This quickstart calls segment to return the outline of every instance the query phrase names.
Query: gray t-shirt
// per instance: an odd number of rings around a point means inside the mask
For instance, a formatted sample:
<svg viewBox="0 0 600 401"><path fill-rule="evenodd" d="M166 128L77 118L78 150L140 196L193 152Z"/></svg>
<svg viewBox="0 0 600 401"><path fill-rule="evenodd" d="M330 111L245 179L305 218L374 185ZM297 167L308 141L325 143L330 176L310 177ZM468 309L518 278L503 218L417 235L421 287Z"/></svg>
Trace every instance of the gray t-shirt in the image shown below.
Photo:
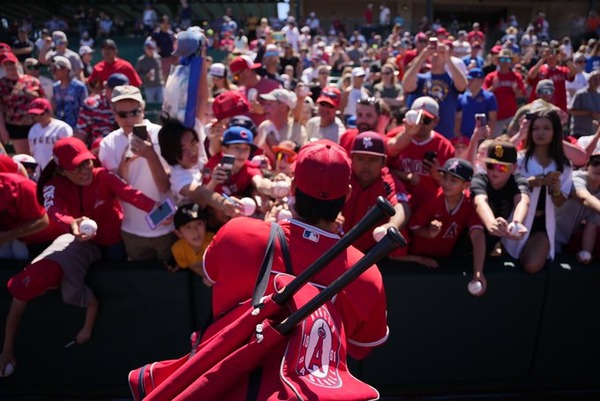
<svg viewBox="0 0 600 401"><path fill-rule="evenodd" d="M577 91L574 96L569 109L600 112L600 93L588 91L587 87ZM586 115L584 116L572 116L571 121L571 131L573 135L577 137L591 135L595 132L592 116Z"/></svg>

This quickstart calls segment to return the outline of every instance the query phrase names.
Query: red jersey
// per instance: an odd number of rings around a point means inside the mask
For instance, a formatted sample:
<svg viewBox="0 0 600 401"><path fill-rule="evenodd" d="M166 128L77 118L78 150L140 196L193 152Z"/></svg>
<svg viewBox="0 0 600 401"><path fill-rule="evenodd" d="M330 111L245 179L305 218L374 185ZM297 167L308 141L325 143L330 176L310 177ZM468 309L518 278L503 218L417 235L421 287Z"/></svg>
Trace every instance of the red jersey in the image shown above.
<svg viewBox="0 0 600 401"><path fill-rule="evenodd" d="M407 68L411 61L415 59L416 58L418 54L416 49L410 49L412 50L407 50L402 58L402 65L404 69L408 69Z"/></svg>
<svg viewBox="0 0 600 401"><path fill-rule="evenodd" d="M64 176L56 175L49 180L43 187L44 206L48 212L51 226L41 232L33 235L36 243L51 241L63 234L71 232L70 224L77 218L85 216L98 222L97 234L92 241L102 246L117 244L121 239L121 223L123 215L119 201L128 202L140 209L149 212L154 208L156 202L130 186L116 175L103 168L94 168L92 184L85 186L75 185Z"/></svg>
<svg viewBox="0 0 600 401"><path fill-rule="evenodd" d="M0 206L0 226L2 231L8 231L19 227L27 223L40 218L46 214L46 210L37 202L36 193L37 186L35 182L19 174L11 173L0 173Z"/></svg>
<svg viewBox="0 0 600 401"><path fill-rule="evenodd" d="M257 175L262 177L262 173L259 167L254 166L250 161L246 161L239 172L230 175L229 179L223 184L217 185L214 190L216 192L223 193L234 196L249 196L252 189L252 178ZM206 185L210 182L212 171L220 162L223 155L221 153L211 157L204 167L202 173L203 184Z"/></svg>
<svg viewBox="0 0 600 401"><path fill-rule="evenodd" d="M129 84L133 86L139 87L142 85L142 81L135 69L129 62L120 58L116 58L114 62L110 64L105 61L101 61L94 65L93 70L88 79L88 81L91 86L96 86L99 82L101 86L113 73L123 73L129 80Z"/></svg>
<svg viewBox="0 0 600 401"><path fill-rule="evenodd" d="M483 88L487 90L491 87L494 86L492 91L496 98L498 107L497 114L497 119L500 120L511 118L515 115L518 109L517 99L515 94L514 87L518 88L523 93L525 93L526 89L521 75L516 73L512 70L507 73L501 73L498 69L486 75L483 84ZM493 85L495 80L498 81L497 85Z"/></svg>
<svg viewBox="0 0 600 401"><path fill-rule="evenodd" d="M451 256L454 248L463 230L483 229L483 226L472 202L465 194L454 210L450 211L448 210L445 197L441 188L440 188L435 196L422 204L416 209L409 223L409 228L412 230L429 225L431 221L436 220L440 221L442 225L440 233L434 238L427 238L416 235L412 235L409 247L409 254L425 256L435 258L445 258Z"/></svg>
<svg viewBox="0 0 600 401"><path fill-rule="evenodd" d="M566 81L573 81L574 76L569 76L569 68L565 66L558 66L551 68L548 64L544 64L539 68L537 78L528 81L532 88L536 88L538 82L543 79L549 79L553 81L555 90L551 103L560 108L567 113L567 104ZM529 98L529 102L534 101L537 97L536 91L532 90Z"/></svg>
<svg viewBox="0 0 600 401"><path fill-rule="evenodd" d="M241 302L251 298L259 269L265 253L265 248L270 230L270 224L258 219L239 217L229 221L218 231L206 252L203 260L205 277L214 284L212 288L213 312L215 317L232 309ZM335 297L334 302L342 317L348 341L348 353L356 358L364 358L371 349L386 342L388 332L386 317L386 299L381 275L375 264L344 289ZM295 220L279 222L289 245L292 269L296 275L303 271L315 260L334 245L340 238L336 235ZM325 286L333 281L357 262L363 254L351 245L330 264L314 277L312 281L319 286ZM286 272L279 247L277 244L273 262L273 273ZM274 291L271 278L269 293Z"/></svg>
<svg viewBox="0 0 600 401"><path fill-rule="evenodd" d="M351 177L351 183L352 189L350 197L345 203L342 212L344 219L343 231L347 232L358 223L367 212L371 208L375 205L377 197L382 196L389 200L392 205L402 202L408 203L408 196L403 184L392 176L387 167L383 167L381 173L381 178L367 188L362 188L357 179L354 173ZM376 243L372 235L372 231L368 231L356 240L352 245L363 252L365 252L372 248ZM389 218L383 218L377 225L384 224L389 221Z"/></svg>
<svg viewBox="0 0 600 401"><path fill-rule="evenodd" d="M405 183L407 190L411 197L410 200L411 205L418 205L435 194L439 186L429 173L424 170L423 162L426 152L431 151L436 152L439 165L442 166L446 161L454 156L455 152L454 147L451 142L439 133L433 131L431 137L423 142L417 142L414 138L409 145L401 151L399 155L393 158L389 158L387 164L390 169L396 169L402 172L409 173L415 173L419 175L419 182L415 185ZM387 135L392 137L400 133L405 129L402 126L390 131Z"/></svg>
<svg viewBox="0 0 600 401"><path fill-rule="evenodd" d="M17 125L33 125L35 122L34 115L28 113L29 108L31 101L37 98L46 96L39 80L31 75L25 74L21 74L17 81L10 79L7 77L0 78L0 112L4 114L4 120L6 124Z"/></svg>

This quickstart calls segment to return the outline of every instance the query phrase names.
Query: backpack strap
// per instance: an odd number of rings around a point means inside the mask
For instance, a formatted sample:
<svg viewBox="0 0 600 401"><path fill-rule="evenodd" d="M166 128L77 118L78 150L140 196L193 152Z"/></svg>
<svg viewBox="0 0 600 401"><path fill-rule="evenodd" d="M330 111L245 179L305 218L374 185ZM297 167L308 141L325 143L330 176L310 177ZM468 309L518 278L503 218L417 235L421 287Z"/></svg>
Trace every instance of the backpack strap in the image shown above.
<svg viewBox="0 0 600 401"><path fill-rule="evenodd" d="M279 225L276 223L278 227L276 231L277 236L282 254L283 260L285 265L286 273L291 274L289 275L294 275L292 267L291 258L288 245L287 240L283 231Z"/></svg>

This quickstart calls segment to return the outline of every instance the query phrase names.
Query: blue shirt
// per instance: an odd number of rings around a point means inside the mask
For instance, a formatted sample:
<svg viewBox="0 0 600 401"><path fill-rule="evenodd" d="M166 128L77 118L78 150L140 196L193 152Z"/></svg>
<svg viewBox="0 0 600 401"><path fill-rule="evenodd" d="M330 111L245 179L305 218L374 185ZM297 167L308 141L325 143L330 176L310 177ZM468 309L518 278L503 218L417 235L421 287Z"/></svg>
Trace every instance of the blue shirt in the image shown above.
<svg viewBox="0 0 600 401"><path fill-rule="evenodd" d="M587 58L585 71L589 73L596 70L600 70L600 56L592 56L592 57Z"/></svg>
<svg viewBox="0 0 600 401"><path fill-rule="evenodd" d="M478 68L482 69L484 66L484 60L483 58L478 56L474 57L472 57L470 55L462 57L462 60L467 67L468 67L473 59L475 62L475 67Z"/></svg>
<svg viewBox="0 0 600 401"><path fill-rule="evenodd" d="M475 96L468 90L459 96L457 110L462 112L462 117L460 129L461 134L469 138L472 136L475 126L475 114L485 114L489 120L489 111L496 111L498 107L496 99L492 92L483 89Z"/></svg>
<svg viewBox="0 0 600 401"><path fill-rule="evenodd" d="M84 83L74 78L66 88L61 87L60 81L56 81L53 86L53 94L54 112L57 118L68 123L71 127L76 128L79 112L84 102L88 95L87 87Z"/></svg>
<svg viewBox="0 0 600 401"><path fill-rule="evenodd" d="M415 99L422 96L427 96L431 97L437 101L439 105L439 121L437 125L434 129L448 139L454 138L454 124L458 101L459 92L455 87L452 79L447 72L440 74L433 74L429 72L417 75L417 86L416 90L408 95L407 106L410 108Z"/></svg>

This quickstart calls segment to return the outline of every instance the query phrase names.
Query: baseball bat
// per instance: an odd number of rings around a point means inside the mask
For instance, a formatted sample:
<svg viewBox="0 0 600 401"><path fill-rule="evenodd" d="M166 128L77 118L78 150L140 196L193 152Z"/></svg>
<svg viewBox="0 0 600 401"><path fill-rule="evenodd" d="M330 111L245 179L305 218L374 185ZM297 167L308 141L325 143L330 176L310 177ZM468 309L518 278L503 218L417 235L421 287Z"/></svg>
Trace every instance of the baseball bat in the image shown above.
<svg viewBox="0 0 600 401"><path fill-rule="evenodd" d="M359 237L372 227L378 220L385 216L393 216L395 212L394 208L388 200L381 196L376 199L376 203L355 226L351 229L334 245L308 267L286 286L282 292L274 294L272 298L277 304L282 305L286 303L296 291L306 283L317 273L334 260L338 256Z"/></svg>
<svg viewBox="0 0 600 401"><path fill-rule="evenodd" d="M386 235L366 254L349 269L341 275L316 296L300 308L281 323L275 327L277 331L284 335L288 334L293 328L339 292L374 264L376 263L394 249L400 246L406 246L406 241L395 227L388 227Z"/></svg>

